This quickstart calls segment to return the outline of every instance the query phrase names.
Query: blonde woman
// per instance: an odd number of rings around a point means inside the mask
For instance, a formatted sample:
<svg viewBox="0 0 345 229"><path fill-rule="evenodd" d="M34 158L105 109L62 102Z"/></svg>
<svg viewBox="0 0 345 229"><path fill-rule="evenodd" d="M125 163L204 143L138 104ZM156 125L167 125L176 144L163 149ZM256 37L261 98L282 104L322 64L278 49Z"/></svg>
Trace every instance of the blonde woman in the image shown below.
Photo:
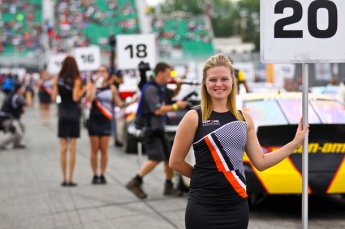
<svg viewBox="0 0 345 229"><path fill-rule="evenodd" d="M309 125L303 126L300 122L294 139L274 153L267 154L263 153L257 138L253 121L249 114L237 110L235 104L237 91L233 65L226 56L219 54L208 59L204 65L201 93L202 98L200 107L187 113L181 121L178 127L175 138L169 163L170 167L184 176L191 178L190 188L185 217L185 224L187 229L196 228L207 228L247 229L249 217L246 188L246 183L242 158L245 151L253 164L260 172L278 163L288 156L303 143ZM194 166L186 162L185 158L192 144L193 146L196 162Z"/></svg>

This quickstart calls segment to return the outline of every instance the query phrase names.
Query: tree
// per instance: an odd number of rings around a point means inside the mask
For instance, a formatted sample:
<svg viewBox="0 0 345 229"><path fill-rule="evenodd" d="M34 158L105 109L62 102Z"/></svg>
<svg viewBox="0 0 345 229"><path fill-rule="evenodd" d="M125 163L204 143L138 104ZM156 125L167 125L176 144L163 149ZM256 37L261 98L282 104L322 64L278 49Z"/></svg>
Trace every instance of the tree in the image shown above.
<svg viewBox="0 0 345 229"><path fill-rule="evenodd" d="M155 11L156 14L169 14L174 11L181 11L193 13L195 15L203 15L205 12L205 8L207 4L211 4L211 21L215 37L226 37L238 35L242 36L244 42L252 42L256 45L256 49L259 50L260 40L259 30L260 0L241 0L237 2L233 2L229 0L196 0L192 1L180 0L165 0L164 2L159 4Z"/></svg>
<svg viewBox="0 0 345 229"><path fill-rule="evenodd" d="M252 42L255 44L256 50L260 50L260 1L256 0L242 0L238 2L238 10L240 18L244 21L245 28L244 29L243 41L246 42Z"/></svg>

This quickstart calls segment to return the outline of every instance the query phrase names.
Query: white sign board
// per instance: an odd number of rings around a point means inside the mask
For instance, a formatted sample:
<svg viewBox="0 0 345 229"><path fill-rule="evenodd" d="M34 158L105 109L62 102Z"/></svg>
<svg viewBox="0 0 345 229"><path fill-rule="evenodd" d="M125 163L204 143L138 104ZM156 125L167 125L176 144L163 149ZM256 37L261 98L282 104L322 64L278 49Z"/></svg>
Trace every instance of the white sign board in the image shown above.
<svg viewBox="0 0 345 229"><path fill-rule="evenodd" d="M345 38L345 0L340 0L261 0L260 20L261 48L261 61L264 63L301 63L334 62L345 62L345 45L343 45Z"/></svg>
<svg viewBox="0 0 345 229"><path fill-rule="evenodd" d="M49 73L54 75L59 73L62 65L63 60L65 59L67 55L63 53L55 55L54 55L50 57L47 68L47 70Z"/></svg>
<svg viewBox="0 0 345 229"><path fill-rule="evenodd" d="M332 78L332 71L331 64L329 63L317 63L314 65L315 69L315 79L320 80L326 81L330 81Z"/></svg>
<svg viewBox="0 0 345 229"><path fill-rule="evenodd" d="M90 71L97 70L101 64L101 56L100 47L98 46L91 46L87 47L82 47L73 49L72 54L76 60L80 71Z"/></svg>
<svg viewBox="0 0 345 229"><path fill-rule="evenodd" d="M138 64L142 61L149 64L152 70L156 64L156 55L155 34L140 34L138 35L117 35L116 38L117 42L116 49L117 57L116 55L117 67L122 70L131 69L138 69Z"/></svg>
<svg viewBox="0 0 345 229"><path fill-rule="evenodd" d="M0 68L0 74L9 74L11 72L9 68Z"/></svg>
<svg viewBox="0 0 345 229"><path fill-rule="evenodd" d="M281 87L288 86L284 84L287 82L292 82L295 75L295 71L296 67L295 64L274 64L274 82L276 86Z"/></svg>
<svg viewBox="0 0 345 229"><path fill-rule="evenodd" d="M26 73L26 69L24 68L12 68L11 71L12 74L16 74L20 80L23 79L23 78Z"/></svg>
<svg viewBox="0 0 345 229"><path fill-rule="evenodd" d="M292 79L294 77L295 73L295 68L296 68L294 64L275 64L274 67L274 74L275 78L288 78Z"/></svg>

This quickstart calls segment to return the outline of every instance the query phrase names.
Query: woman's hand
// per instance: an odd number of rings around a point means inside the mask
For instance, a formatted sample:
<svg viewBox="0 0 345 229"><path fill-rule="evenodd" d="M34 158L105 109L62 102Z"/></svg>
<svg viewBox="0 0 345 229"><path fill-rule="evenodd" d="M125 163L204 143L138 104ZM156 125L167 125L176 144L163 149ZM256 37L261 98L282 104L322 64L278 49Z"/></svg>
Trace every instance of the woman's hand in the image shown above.
<svg viewBox="0 0 345 229"><path fill-rule="evenodd" d="M303 121L301 117L299 124L298 123L298 127L295 135L295 139L294 137L293 142L295 142L299 147L302 144L305 138L305 137L307 130L309 134L309 127L308 123L307 125L303 127Z"/></svg>

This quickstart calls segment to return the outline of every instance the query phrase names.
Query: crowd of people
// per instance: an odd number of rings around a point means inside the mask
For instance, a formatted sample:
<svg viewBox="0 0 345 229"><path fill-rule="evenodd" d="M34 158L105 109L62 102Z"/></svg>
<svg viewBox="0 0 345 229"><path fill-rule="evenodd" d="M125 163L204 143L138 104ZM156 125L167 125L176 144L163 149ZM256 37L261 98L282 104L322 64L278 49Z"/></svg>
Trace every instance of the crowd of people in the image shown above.
<svg viewBox="0 0 345 229"><path fill-rule="evenodd" d="M27 1L0 1L1 26L0 47L0 53L5 50L6 47L13 47L15 51L19 52L26 51L36 52L43 51L43 45L42 38L43 30L41 20L38 15L41 15L41 4L34 4Z"/></svg>
<svg viewBox="0 0 345 229"><path fill-rule="evenodd" d="M159 49L160 56L170 56L171 52L168 47L173 50L185 50L185 43L189 41L200 41L204 44L211 44L211 32L207 28L204 19L200 19L191 17L190 18L186 17L154 17L151 22L152 30L157 34Z"/></svg>
<svg viewBox="0 0 345 229"><path fill-rule="evenodd" d="M75 47L85 47L91 44L96 44L101 46L108 45L108 35L100 34L96 40L89 35L95 33L92 29L97 28L96 31L100 31L102 29L116 31L118 28L121 33L139 33L138 18L136 9L130 0L121 7L117 2L112 0L104 1L104 3L100 3L100 1L80 0L69 1L63 0L65 1L56 1L54 9L55 9L55 14L56 22L54 26L55 27L54 40L56 52L65 51Z"/></svg>

